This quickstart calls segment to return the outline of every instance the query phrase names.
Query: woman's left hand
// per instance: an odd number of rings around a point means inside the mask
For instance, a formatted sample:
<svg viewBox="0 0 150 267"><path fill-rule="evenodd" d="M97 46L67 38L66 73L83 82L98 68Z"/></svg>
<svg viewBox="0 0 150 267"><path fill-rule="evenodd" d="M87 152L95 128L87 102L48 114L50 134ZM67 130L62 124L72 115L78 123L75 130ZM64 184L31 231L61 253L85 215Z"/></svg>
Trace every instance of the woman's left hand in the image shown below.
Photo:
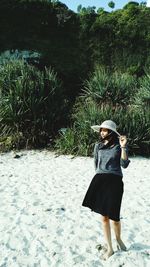
<svg viewBox="0 0 150 267"><path fill-rule="evenodd" d="M120 136L119 141L121 147L125 147L127 143L127 137L125 136Z"/></svg>

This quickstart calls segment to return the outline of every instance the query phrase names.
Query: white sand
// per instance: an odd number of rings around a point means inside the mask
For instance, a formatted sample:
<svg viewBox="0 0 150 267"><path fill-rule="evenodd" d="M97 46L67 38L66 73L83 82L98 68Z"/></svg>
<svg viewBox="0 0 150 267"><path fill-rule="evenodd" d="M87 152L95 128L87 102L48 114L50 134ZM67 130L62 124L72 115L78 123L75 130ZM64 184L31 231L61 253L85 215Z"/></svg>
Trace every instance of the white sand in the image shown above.
<svg viewBox="0 0 150 267"><path fill-rule="evenodd" d="M145 267L150 267L150 163L150 159L139 157L131 158L130 166L124 170L124 194L121 211L122 223L122 237L125 243L128 248L128 252L117 252L114 242L115 254L105 262L100 260L99 253L94 247L99 243L103 243L103 238L100 219L100 215L90 211L90 209L81 206L82 201L94 173L93 159L91 158L64 156L55 157L54 153L46 151L22 151L17 154L23 155L19 159L14 158L13 152L2 154L0 156L0 253L0 267L45 267L49 266L56 267L70 267L74 266L91 267L109 266L114 267L130 267L134 266Z"/></svg>

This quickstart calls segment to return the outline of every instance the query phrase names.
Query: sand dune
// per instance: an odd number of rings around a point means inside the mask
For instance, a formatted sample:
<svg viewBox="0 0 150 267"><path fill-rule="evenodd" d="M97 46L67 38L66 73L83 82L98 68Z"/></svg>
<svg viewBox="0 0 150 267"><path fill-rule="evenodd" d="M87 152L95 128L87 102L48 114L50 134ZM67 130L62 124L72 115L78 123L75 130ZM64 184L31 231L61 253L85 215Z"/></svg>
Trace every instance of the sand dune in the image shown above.
<svg viewBox="0 0 150 267"><path fill-rule="evenodd" d="M14 158L14 152L0 154L0 171L1 171L0 184L0 267L73 267L71 266L92 267L108 266L115 267L130 267L134 266L145 267L150 267L150 196L150 160L142 157L132 157L130 165L127 169L123 170L124 176L124 195L122 204L121 215L123 239L128 248L128 252L121 252L116 249L114 237L113 238L115 254L106 262L100 260L99 252L95 248L97 244L103 243L103 239L100 218L98 214L92 212L87 208L81 206L84 195L94 174L93 158L83 157L62 156L56 157L54 153L47 151L32 151L23 151L19 152L20 158Z"/></svg>

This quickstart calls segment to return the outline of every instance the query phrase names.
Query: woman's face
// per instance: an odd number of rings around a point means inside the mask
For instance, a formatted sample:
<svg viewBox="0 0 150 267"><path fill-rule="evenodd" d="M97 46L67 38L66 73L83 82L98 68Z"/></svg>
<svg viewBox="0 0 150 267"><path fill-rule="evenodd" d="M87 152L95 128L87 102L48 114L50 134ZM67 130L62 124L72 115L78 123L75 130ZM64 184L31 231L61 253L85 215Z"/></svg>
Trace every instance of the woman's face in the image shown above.
<svg viewBox="0 0 150 267"><path fill-rule="evenodd" d="M102 138L105 138L107 136L109 132L107 128L101 128L100 130L100 134Z"/></svg>

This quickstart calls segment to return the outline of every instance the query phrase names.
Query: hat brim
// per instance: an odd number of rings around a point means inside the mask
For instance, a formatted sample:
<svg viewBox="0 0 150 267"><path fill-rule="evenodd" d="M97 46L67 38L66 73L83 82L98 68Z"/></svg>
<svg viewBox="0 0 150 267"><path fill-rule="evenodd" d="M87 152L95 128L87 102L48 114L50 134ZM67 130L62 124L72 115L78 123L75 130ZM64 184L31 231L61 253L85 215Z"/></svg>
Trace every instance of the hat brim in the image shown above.
<svg viewBox="0 0 150 267"><path fill-rule="evenodd" d="M98 125L94 125L90 127L96 132L99 132L102 127L103 126ZM119 136L121 136L120 133L115 130L112 129L108 127L105 127L110 130L111 130L117 134Z"/></svg>

